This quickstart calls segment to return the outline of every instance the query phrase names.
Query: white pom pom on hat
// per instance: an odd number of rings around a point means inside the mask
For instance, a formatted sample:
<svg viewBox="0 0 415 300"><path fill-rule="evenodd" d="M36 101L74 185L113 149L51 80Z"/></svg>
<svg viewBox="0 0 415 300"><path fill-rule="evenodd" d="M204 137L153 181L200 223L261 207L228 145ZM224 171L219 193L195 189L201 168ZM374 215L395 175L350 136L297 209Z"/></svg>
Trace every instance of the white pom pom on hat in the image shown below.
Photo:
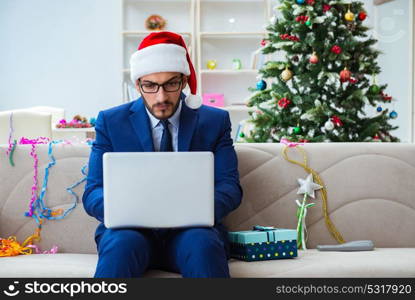
<svg viewBox="0 0 415 300"><path fill-rule="evenodd" d="M191 93L185 97L185 101L186 105L193 109L199 108L202 104L202 100L200 96L196 94L197 90L197 81L195 71L182 36L173 32L165 31L158 31L151 33L144 38L140 44L137 51L133 53L130 59L130 77L134 85L141 76L159 72L179 72L189 77L188 82Z"/></svg>

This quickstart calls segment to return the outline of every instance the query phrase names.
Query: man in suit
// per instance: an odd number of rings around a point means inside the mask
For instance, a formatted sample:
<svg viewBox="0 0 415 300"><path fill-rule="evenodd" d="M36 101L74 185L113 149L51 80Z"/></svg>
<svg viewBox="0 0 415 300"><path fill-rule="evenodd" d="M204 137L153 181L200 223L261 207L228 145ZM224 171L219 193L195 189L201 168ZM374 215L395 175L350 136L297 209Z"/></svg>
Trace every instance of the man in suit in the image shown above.
<svg viewBox="0 0 415 300"><path fill-rule="evenodd" d="M201 99L196 94L196 79L195 72L182 37L172 32L154 32L144 38L138 49L130 58L131 78L141 95L138 100L99 112L96 122L96 139L93 143L89 161L89 170L83 200L84 207L87 213L101 222L96 231L95 238L99 257L95 277L141 277L148 267L181 273L183 277L230 277L227 260L230 258L227 231L222 222L223 218L240 205L242 194L237 166L237 158L230 135L231 125L228 111L201 105ZM215 227L196 227L176 229L145 229L137 228L107 229L103 223L103 195L102 154L112 152L156 151L210 151L214 152L215 200ZM187 97L182 91L188 83L191 93Z"/></svg>

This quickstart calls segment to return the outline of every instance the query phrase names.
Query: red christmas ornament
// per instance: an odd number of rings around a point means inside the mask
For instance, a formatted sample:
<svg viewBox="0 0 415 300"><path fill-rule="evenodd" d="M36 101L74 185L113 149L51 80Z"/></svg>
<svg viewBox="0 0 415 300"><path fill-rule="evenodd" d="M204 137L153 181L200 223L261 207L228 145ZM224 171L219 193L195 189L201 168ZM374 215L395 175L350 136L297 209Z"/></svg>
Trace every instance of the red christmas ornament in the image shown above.
<svg viewBox="0 0 415 300"><path fill-rule="evenodd" d="M331 9L331 6L327 4L324 4L323 7L323 12L325 13Z"/></svg>
<svg viewBox="0 0 415 300"><path fill-rule="evenodd" d="M287 40L287 39L292 41L297 42L300 40L298 37L287 34L281 34L280 37L283 40Z"/></svg>
<svg viewBox="0 0 415 300"><path fill-rule="evenodd" d="M278 106L282 108L286 108L291 102L289 99L285 98L281 98L278 102Z"/></svg>
<svg viewBox="0 0 415 300"><path fill-rule="evenodd" d="M307 143L310 141L306 139L300 139L299 142L302 143Z"/></svg>
<svg viewBox="0 0 415 300"><path fill-rule="evenodd" d="M381 95L384 101L391 101L392 100L392 96L389 96L388 94L381 92Z"/></svg>
<svg viewBox="0 0 415 300"><path fill-rule="evenodd" d="M307 0L307 4L310 5L314 5L315 4L315 0Z"/></svg>
<svg viewBox="0 0 415 300"><path fill-rule="evenodd" d="M340 54L342 52L342 48L340 46L336 45L334 45L331 50L331 52L332 52L336 54Z"/></svg>
<svg viewBox="0 0 415 300"><path fill-rule="evenodd" d="M307 16L297 16L296 19L296 21L301 23L304 24L307 20L308 22L309 17Z"/></svg>
<svg viewBox="0 0 415 300"><path fill-rule="evenodd" d="M350 83L352 84L356 84L358 81L358 79L351 77L349 80Z"/></svg>
<svg viewBox="0 0 415 300"><path fill-rule="evenodd" d="M366 12L362 11L358 14L358 16L359 20L364 21L365 20L367 16Z"/></svg>
<svg viewBox="0 0 415 300"><path fill-rule="evenodd" d="M260 46L265 46L266 44L266 40L264 39L262 39L260 44L262 45Z"/></svg>
<svg viewBox="0 0 415 300"><path fill-rule="evenodd" d="M338 116L337 117L336 115L332 117L331 120L335 125L339 126L343 126L343 124L341 120Z"/></svg>
<svg viewBox="0 0 415 300"><path fill-rule="evenodd" d="M351 72L346 68L343 68L345 69L340 72L340 81L342 82L346 82L350 80L351 76Z"/></svg>
<svg viewBox="0 0 415 300"><path fill-rule="evenodd" d="M379 140L380 139L377 133L373 138L375 140Z"/></svg>
<svg viewBox="0 0 415 300"><path fill-rule="evenodd" d="M315 52L314 51L311 57L310 56L309 62L313 64L317 64L319 61L319 59Z"/></svg>

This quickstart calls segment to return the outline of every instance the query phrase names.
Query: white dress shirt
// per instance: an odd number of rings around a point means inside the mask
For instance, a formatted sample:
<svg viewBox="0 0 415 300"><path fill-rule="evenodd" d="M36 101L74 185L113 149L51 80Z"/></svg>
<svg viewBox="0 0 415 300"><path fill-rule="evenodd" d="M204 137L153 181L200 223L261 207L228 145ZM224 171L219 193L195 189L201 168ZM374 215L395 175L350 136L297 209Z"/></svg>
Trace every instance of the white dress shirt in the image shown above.
<svg viewBox="0 0 415 300"><path fill-rule="evenodd" d="M173 149L176 153L178 150L178 135L180 120L180 114L182 106L182 101L180 98L179 102L180 102L178 107L174 114L168 119L170 123L168 126L172 137L172 143ZM146 107L145 107L151 123L152 136L153 140L154 149L158 152L160 148L161 140L164 128L159 119L153 116Z"/></svg>

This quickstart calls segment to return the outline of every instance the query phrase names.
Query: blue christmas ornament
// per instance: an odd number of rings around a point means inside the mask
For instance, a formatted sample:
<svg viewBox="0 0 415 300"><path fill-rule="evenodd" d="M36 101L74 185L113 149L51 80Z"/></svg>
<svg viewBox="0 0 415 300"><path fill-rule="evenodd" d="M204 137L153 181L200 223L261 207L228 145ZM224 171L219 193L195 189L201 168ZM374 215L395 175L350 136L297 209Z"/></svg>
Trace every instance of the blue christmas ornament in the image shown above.
<svg viewBox="0 0 415 300"><path fill-rule="evenodd" d="M380 112L382 111L382 107L378 106L380 107L377 107L377 111Z"/></svg>
<svg viewBox="0 0 415 300"><path fill-rule="evenodd" d="M395 111L393 111L389 114L390 118L395 119L398 117L398 113Z"/></svg>
<svg viewBox="0 0 415 300"><path fill-rule="evenodd" d="M96 118L94 117L90 118L90 119L89 123L94 127L96 122Z"/></svg>
<svg viewBox="0 0 415 300"><path fill-rule="evenodd" d="M259 90L265 90L267 86L266 82L263 80L259 81L258 81L256 85L258 91Z"/></svg>
<svg viewBox="0 0 415 300"><path fill-rule="evenodd" d="M304 4L305 0L297 0L297 2L296 0L297 4Z"/></svg>

